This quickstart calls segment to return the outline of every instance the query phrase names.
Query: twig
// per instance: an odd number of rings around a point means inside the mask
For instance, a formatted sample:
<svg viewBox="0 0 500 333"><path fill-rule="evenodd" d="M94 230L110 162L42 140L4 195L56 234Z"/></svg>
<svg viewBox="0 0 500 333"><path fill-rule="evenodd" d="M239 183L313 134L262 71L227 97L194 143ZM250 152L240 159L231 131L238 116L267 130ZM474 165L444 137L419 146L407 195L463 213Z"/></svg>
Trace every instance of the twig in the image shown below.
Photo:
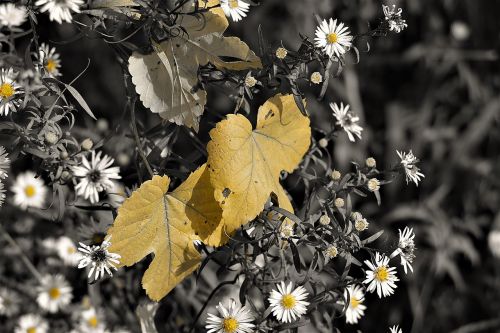
<svg viewBox="0 0 500 333"><path fill-rule="evenodd" d="M0 223L0 232L11 246L15 248L19 255L21 259L28 269L39 282L43 281L42 280L42 276L41 275L36 268L31 262L27 256L26 256L21 248L17 243L3 227Z"/></svg>
<svg viewBox="0 0 500 333"><path fill-rule="evenodd" d="M455 330L454 330L450 333L469 333L485 331L492 331L491 329L500 327L500 319L496 318L495 319L491 319L472 323L467 324L460 327Z"/></svg>
<svg viewBox="0 0 500 333"><path fill-rule="evenodd" d="M134 137L138 150L139 153L146 167L151 178L154 176L154 173L142 149L142 148L136 124L135 111L135 103L136 99L134 98L131 104L131 121L132 119L131 125Z"/></svg>

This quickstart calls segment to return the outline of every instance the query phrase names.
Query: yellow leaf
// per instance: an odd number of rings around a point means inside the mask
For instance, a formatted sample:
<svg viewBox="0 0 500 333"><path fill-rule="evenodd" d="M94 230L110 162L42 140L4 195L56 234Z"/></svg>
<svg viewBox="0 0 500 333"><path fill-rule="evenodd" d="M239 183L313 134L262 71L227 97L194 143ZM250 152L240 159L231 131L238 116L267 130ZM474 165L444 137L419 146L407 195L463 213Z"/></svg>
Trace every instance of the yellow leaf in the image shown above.
<svg viewBox="0 0 500 333"><path fill-rule="evenodd" d="M197 130L199 125L199 118L203 112L206 101L206 93L198 83L198 67L211 63L220 69L241 70L251 68L258 68L262 66L259 58L249 48L245 43L235 37L225 37L221 35L228 26L228 22L220 8L214 8L204 13L202 18L190 15L183 15L178 22L186 31L172 29L171 33L176 35L160 44L153 44L155 52L145 55L134 52L129 59L129 70L132 76L132 80L143 104L153 112L158 113L163 118L180 125L184 124Z"/></svg>
<svg viewBox="0 0 500 333"><path fill-rule="evenodd" d="M282 170L292 172L300 163L310 144L311 130L309 124L309 118L302 115L296 104L292 95L282 95L278 94L267 101L259 109L256 129L252 131L252 126L248 119L241 115L228 115L226 119L220 122L210 131L211 140L208 144L207 148L209 156L207 164L209 168L211 182L214 188L214 197L220 204L223 210L223 219L226 232L230 234L240 226L255 218L262 210L271 193L275 193L282 208L293 211L291 204L284 190L279 182L279 177Z"/></svg>
<svg viewBox="0 0 500 333"><path fill-rule="evenodd" d="M167 176L154 176L152 180L146 182L128 198L118 210L118 215L113 225L107 233L112 236L110 251L121 255L121 265L130 266L141 260L150 253L154 253L154 258L143 276L142 283L149 297L154 300L159 300L171 291L174 287L195 270L201 261L200 255L193 245L193 240L208 239L220 223L221 209L215 200L209 200L213 194L213 190L210 185L208 173L204 164L173 192L167 193L170 181Z"/></svg>

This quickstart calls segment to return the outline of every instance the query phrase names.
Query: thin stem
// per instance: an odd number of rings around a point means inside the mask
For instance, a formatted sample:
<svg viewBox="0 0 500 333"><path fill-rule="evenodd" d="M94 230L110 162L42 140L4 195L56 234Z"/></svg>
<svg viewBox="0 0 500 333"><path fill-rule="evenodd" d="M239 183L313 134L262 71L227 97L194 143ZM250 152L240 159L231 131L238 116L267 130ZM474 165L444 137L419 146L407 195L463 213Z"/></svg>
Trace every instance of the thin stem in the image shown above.
<svg viewBox="0 0 500 333"><path fill-rule="evenodd" d="M41 275L36 268L31 262L27 256L26 256L21 248L17 243L3 227L0 223L0 232L11 246L15 248L15 249L18 253L21 259L28 269L39 282L43 281L42 280L42 276Z"/></svg>
<svg viewBox="0 0 500 333"><path fill-rule="evenodd" d="M142 159L151 178L155 175L142 149L142 147L138 133L137 126L136 127L135 108L135 103L136 99L134 98L131 104L131 121L132 119L131 125L134 137L138 150L139 153Z"/></svg>

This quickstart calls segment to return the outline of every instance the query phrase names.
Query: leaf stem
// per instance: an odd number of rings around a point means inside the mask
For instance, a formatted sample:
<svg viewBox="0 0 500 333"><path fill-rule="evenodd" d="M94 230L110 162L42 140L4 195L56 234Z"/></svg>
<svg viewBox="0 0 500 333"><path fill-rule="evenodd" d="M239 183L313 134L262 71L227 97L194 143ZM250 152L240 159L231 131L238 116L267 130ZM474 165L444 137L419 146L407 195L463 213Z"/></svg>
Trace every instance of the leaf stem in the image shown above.
<svg viewBox="0 0 500 333"><path fill-rule="evenodd" d="M26 256L21 248L17 243L3 227L0 223L0 232L10 245L15 248L15 249L18 253L21 259L28 269L39 282L43 281L42 280L42 276L41 275L36 268L31 262L27 256Z"/></svg>
<svg viewBox="0 0 500 333"><path fill-rule="evenodd" d="M137 147L139 154L141 157L151 178L155 175L142 149L142 147L138 133L137 126L136 127L135 109L135 105L136 99L134 98L132 102L130 107L131 111L131 125L134 137Z"/></svg>

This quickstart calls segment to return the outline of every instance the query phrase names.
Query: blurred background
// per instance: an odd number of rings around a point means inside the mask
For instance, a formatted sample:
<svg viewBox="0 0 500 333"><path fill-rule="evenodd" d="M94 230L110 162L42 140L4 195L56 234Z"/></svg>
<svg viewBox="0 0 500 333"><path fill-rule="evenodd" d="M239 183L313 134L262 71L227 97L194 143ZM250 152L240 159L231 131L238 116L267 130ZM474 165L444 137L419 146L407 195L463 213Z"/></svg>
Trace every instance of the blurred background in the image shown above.
<svg viewBox="0 0 500 333"><path fill-rule="evenodd" d="M417 255L414 273L403 277L394 296L382 303L373 295L367 295L367 313L358 327L345 327L339 323L343 332L387 332L389 325L399 323L404 332L500 332L500 212L500 68L498 58L500 47L500 0L403 0L383 2L403 8L403 15L409 27L400 34L392 33L385 37L358 39L356 43L361 52L359 65L352 56L340 77L333 79L324 101L316 101L320 87L303 86L314 126L320 129L332 119L328 102L347 102L360 116L364 129L362 141L352 144L342 135L329 146L336 170L348 170L351 159L362 163L369 155L375 158L380 169L389 168L399 162L395 150L411 150L422 161L420 165L426 177L419 187L405 185L403 177L383 189L381 210L375 203L366 203L358 209L378 228L393 230L408 225L414 228L416 235ZM316 25L314 13L323 18L334 17L346 22L353 34L361 34L376 27L383 14L380 0L263 0L242 23L231 24L229 35L236 35L257 50L256 27L261 23L265 38L270 44L296 50L300 44L299 32L313 39ZM80 73L90 59L89 70L75 84L95 113L109 122L109 128L127 125L119 119L126 102L121 69L110 46L97 37L72 40L78 32L69 25L55 25L40 15L40 22L48 28L41 30L41 39L52 43L61 52L63 81L68 82ZM233 111L234 103L222 90L214 87L209 89L209 107L221 114ZM118 151L133 142L118 138L113 144ZM200 139L207 142L209 125L201 129ZM255 98L255 106L260 105L267 95ZM316 139L321 139L320 131L316 131Z"/></svg>

